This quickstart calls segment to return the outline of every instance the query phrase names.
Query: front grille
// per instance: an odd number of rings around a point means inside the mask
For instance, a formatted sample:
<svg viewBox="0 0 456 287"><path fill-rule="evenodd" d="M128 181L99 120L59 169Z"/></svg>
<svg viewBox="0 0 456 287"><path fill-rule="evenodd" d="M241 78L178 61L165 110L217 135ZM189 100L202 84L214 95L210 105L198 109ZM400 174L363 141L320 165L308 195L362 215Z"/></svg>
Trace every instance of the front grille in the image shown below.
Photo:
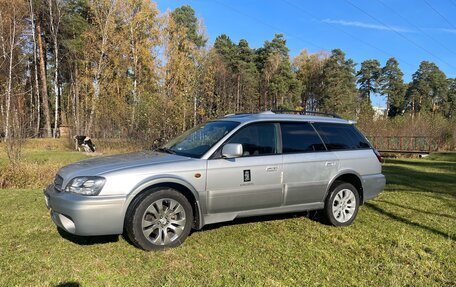
<svg viewBox="0 0 456 287"><path fill-rule="evenodd" d="M54 186L56 190L60 192L62 191L63 179L60 175L56 175L55 179L54 180Z"/></svg>

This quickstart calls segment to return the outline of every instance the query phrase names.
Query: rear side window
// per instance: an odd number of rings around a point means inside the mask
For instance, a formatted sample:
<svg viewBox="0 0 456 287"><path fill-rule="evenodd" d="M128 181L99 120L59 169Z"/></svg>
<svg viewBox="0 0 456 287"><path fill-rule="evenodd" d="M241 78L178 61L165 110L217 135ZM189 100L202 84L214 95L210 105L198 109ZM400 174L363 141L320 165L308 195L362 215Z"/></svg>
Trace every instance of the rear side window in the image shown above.
<svg viewBox="0 0 456 287"><path fill-rule="evenodd" d="M345 124L318 123L313 123L314 127L315 127L322 138L328 150L344 150L367 149L371 147L368 142L353 125Z"/></svg>
<svg viewBox="0 0 456 287"><path fill-rule="evenodd" d="M281 126L282 140L283 153L302 153L307 152L326 151L325 147L318 135L313 128L309 123L281 123L280 126Z"/></svg>

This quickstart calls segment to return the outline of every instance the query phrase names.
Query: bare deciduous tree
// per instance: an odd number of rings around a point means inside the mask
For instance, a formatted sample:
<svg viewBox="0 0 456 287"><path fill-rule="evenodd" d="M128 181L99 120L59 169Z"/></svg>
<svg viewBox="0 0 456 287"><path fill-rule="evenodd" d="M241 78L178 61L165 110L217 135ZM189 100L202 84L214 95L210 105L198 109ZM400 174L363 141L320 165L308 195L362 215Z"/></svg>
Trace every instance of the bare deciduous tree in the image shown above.
<svg viewBox="0 0 456 287"><path fill-rule="evenodd" d="M60 97L59 74L59 44L58 40L59 36L59 30L61 19L61 15L62 5L60 0L48 0L49 12L50 26L51 34L53 42L54 54L54 92L55 96L54 119L54 124L53 137L56 138L57 134L59 114L59 101Z"/></svg>

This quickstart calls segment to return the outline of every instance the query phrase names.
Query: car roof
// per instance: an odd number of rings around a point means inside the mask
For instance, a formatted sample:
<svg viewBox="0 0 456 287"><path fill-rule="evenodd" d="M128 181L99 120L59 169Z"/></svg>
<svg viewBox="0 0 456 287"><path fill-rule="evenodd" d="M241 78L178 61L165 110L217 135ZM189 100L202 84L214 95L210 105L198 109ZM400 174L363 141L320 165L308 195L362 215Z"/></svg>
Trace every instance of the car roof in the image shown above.
<svg viewBox="0 0 456 287"><path fill-rule="evenodd" d="M234 114L227 115L223 118L218 120L224 120L237 121L243 123L247 122L264 121L294 121L317 122L333 123L348 124L355 124L355 121L347 120L336 117L332 115L328 116L317 116L309 115L291 114L287 114L275 113L271 111L264 112L256 113Z"/></svg>

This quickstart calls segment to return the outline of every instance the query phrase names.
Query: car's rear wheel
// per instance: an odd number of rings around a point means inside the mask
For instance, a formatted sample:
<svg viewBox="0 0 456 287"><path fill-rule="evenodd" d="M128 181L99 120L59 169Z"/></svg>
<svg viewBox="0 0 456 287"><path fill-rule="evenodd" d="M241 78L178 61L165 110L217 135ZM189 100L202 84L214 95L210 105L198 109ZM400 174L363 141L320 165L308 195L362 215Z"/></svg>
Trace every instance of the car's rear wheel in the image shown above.
<svg viewBox="0 0 456 287"><path fill-rule="evenodd" d="M158 250L171 247L176 247L183 243L190 232L193 220L193 214L191 205L184 195L173 189L166 188L164 189L157 189L137 198L133 203L127 214L125 228L129 238L136 246L145 250Z"/></svg>
<svg viewBox="0 0 456 287"><path fill-rule="evenodd" d="M349 225L353 222L356 217L359 207L360 201L358 191L352 184L344 182L335 182L332 187L328 196L325 202L325 208L324 213L327 220L331 225L338 226L345 226Z"/></svg>

